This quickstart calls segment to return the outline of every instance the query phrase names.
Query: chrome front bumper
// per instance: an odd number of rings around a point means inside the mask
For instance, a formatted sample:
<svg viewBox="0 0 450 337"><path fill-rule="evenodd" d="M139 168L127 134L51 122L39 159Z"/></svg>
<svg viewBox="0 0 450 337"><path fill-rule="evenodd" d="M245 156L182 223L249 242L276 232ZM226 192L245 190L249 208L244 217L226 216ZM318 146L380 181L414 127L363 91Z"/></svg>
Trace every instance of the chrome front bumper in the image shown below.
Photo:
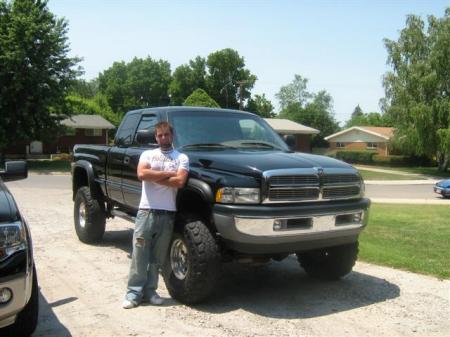
<svg viewBox="0 0 450 337"><path fill-rule="evenodd" d="M31 295L32 287L32 278L33 280L32 269L27 273L23 273L16 275L12 277L7 277L0 279L0 288L8 288L12 291L13 295L12 299L8 303L4 304L0 304L0 328L2 328L12 324L15 322L17 314L23 309L29 300Z"/></svg>

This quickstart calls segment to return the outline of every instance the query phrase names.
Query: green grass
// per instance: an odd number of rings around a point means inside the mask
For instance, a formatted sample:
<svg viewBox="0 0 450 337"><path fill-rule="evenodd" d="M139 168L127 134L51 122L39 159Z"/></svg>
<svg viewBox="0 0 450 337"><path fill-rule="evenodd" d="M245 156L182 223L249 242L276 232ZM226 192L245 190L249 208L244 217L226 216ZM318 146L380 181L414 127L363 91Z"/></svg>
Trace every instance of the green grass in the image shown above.
<svg viewBox="0 0 450 337"><path fill-rule="evenodd" d="M358 169L358 170L361 174L364 180L424 180L425 178L395 174L389 173L370 171L362 169Z"/></svg>
<svg viewBox="0 0 450 337"><path fill-rule="evenodd" d="M432 275L441 278L450 279L450 213L449 206L445 205L404 205L372 204L369 220L369 224L360 237L360 259L369 262L419 273Z"/></svg>
<svg viewBox="0 0 450 337"><path fill-rule="evenodd" d="M47 173L50 172L70 172L70 161L64 160L29 160L27 161L28 167L28 169L33 172Z"/></svg>
<svg viewBox="0 0 450 337"><path fill-rule="evenodd" d="M365 166L380 169L399 171L407 173L412 173L425 175L439 177L446 178L450 178L450 173L449 171L445 172L442 172L438 171L436 167L399 167L379 166L375 166L363 165Z"/></svg>

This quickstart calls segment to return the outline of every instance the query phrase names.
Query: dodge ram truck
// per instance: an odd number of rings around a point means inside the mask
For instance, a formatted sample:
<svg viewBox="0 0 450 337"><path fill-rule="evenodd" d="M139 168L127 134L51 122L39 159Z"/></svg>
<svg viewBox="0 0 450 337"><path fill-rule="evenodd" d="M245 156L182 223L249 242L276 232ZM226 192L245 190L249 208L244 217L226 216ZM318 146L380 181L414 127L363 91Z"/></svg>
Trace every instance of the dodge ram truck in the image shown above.
<svg viewBox="0 0 450 337"><path fill-rule="evenodd" d="M92 243L100 241L104 233L106 220L115 216L134 221L140 200L141 184L137 177L137 165L142 151L158 147L154 135L154 125L160 121L168 121L174 128L174 147L189 156L191 169L185 186L178 191L175 227L166 261L161 271L170 295L180 302L190 304L205 300L215 288L222 269L221 265L228 262L261 263L273 260L279 261L295 253L300 265L310 276L322 279L340 279L352 270L358 254L358 236L367 224L370 200L364 197L364 182L357 170L350 165L332 158L292 151L293 137L282 138L260 117L251 113L233 110L192 107L158 107L131 111L126 114L116 134L114 145L75 145L72 172L75 230L81 242Z"/></svg>

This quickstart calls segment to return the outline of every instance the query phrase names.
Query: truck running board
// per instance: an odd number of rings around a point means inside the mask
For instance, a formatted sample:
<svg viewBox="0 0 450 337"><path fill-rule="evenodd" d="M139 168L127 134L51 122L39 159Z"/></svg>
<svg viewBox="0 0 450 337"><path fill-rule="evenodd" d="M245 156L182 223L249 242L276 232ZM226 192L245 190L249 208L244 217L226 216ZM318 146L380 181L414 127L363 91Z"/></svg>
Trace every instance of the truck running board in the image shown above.
<svg viewBox="0 0 450 337"><path fill-rule="evenodd" d="M131 222L135 222L135 216L132 216L125 212L121 211L117 209L113 209L111 212L112 216L114 217L116 216L123 219Z"/></svg>

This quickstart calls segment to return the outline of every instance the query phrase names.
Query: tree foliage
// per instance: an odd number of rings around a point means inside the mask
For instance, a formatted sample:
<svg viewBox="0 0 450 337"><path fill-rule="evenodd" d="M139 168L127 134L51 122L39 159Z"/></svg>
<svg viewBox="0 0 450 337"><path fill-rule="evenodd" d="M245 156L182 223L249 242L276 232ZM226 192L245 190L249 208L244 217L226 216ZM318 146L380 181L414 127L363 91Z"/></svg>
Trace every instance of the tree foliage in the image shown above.
<svg viewBox="0 0 450 337"><path fill-rule="evenodd" d="M355 108L351 116L352 119L356 117L362 116L363 114L363 112L361 108L358 103L358 105Z"/></svg>
<svg viewBox="0 0 450 337"><path fill-rule="evenodd" d="M183 105L188 106L194 106L207 107L220 108L219 104L213 99L202 89L196 89L192 94L188 96L183 104Z"/></svg>
<svg viewBox="0 0 450 337"><path fill-rule="evenodd" d="M388 62L393 69L384 75L385 98L382 102L384 109L392 120L407 150L416 155L436 156L440 170L447 170L450 158L450 88L450 7L442 18L428 17L427 25L420 17L412 15L407 17L406 26L401 32L397 41L385 39L385 43L388 53Z"/></svg>
<svg viewBox="0 0 450 337"><path fill-rule="evenodd" d="M67 23L64 19L58 18L48 10L46 1L36 0L16 0L10 1L0 0L0 150L0 154L10 143L15 143L17 139L28 141L35 139L43 140L48 136L54 135L58 125L58 121L64 118L67 112L65 97L80 70L75 68L80 59L68 57L69 45L67 39Z"/></svg>
<svg viewBox="0 0 450 337"><path fill-rule="evenodd" d="M317 93L312 93L307 91L307 79L303 78L299 75L295 75L294 81L287 85L282 87L276 95L280 102L280 106L284 107L280 113L280 118L285 118L319 130L319 134L312 136L311 145L319 147L328 145L324 137L334 133L340 128L334 117L333 112L333 104L331 95L324 90Z"/></svg>
<svg viewBox="0 0 450 337"><path fill-rule="evenodd" d="M86 98L76 95L69 95L66 97L67 105L71 112L75 115L82 114L97 115L101 116L113 124L118 127L121 121L121 116L118 114L113 112L108 103L105 96L98 94L91 98Z"/></svg>
<svg viewBox="0 0 450 337"><path fill-rule="evenodd" d="M377 112L371 112L369 113L362 113L359 115L352 116L351 120L348 120L345 126L347 128L354 126L369 126L384 127L388 127L392 126L392 122L387 114L381 114Z"/></svg>
<svg viewBox="0 0 450 337"><path fill-rule="evenodd" d="M135 58L130 63L120 62L116 62L109 68L100 74L98 79L99 87L99 92L105 96L110 106L114 112L122 115L129 110L152 106L161 106L168 105L170 100L168 94L168 90L171 79L170 65L167 61L161 60L153 60L150 56L145 59Z"/></svg>
<svg viewBox="0 0 450 337"><path fill-rule="evenodd" d="M206 65L207 63L208 73L206 79L207 91L211 96L221 107L239 109L239 95L245 100L249 98L251 94L250 92L253 87L257 77L245 68L245 62L243 57L235 50L228 48L208 54ZM242 93L238 90L242 87Z"/></svg>
<svg viewBox="0 0 450 337"><path fill-rule="evenodd" d="M264 118L271 118L275 117L274 108L274 107L270 101L266 98L265 94L261 94L263 95L255 95L254 98L250 98L247 103L246 109L245 110L255 113Z"/></svg>
<svg viewBox="0 0 450 337"><path fill-rule="evenodd" d="M199 88L206 90L206 60L198 55L194 60L190 60L188 64L182 65L176 68L173 74L171 82L169 86L169 93L171 97L171 105L181 105L189 95Z"/></svg>

